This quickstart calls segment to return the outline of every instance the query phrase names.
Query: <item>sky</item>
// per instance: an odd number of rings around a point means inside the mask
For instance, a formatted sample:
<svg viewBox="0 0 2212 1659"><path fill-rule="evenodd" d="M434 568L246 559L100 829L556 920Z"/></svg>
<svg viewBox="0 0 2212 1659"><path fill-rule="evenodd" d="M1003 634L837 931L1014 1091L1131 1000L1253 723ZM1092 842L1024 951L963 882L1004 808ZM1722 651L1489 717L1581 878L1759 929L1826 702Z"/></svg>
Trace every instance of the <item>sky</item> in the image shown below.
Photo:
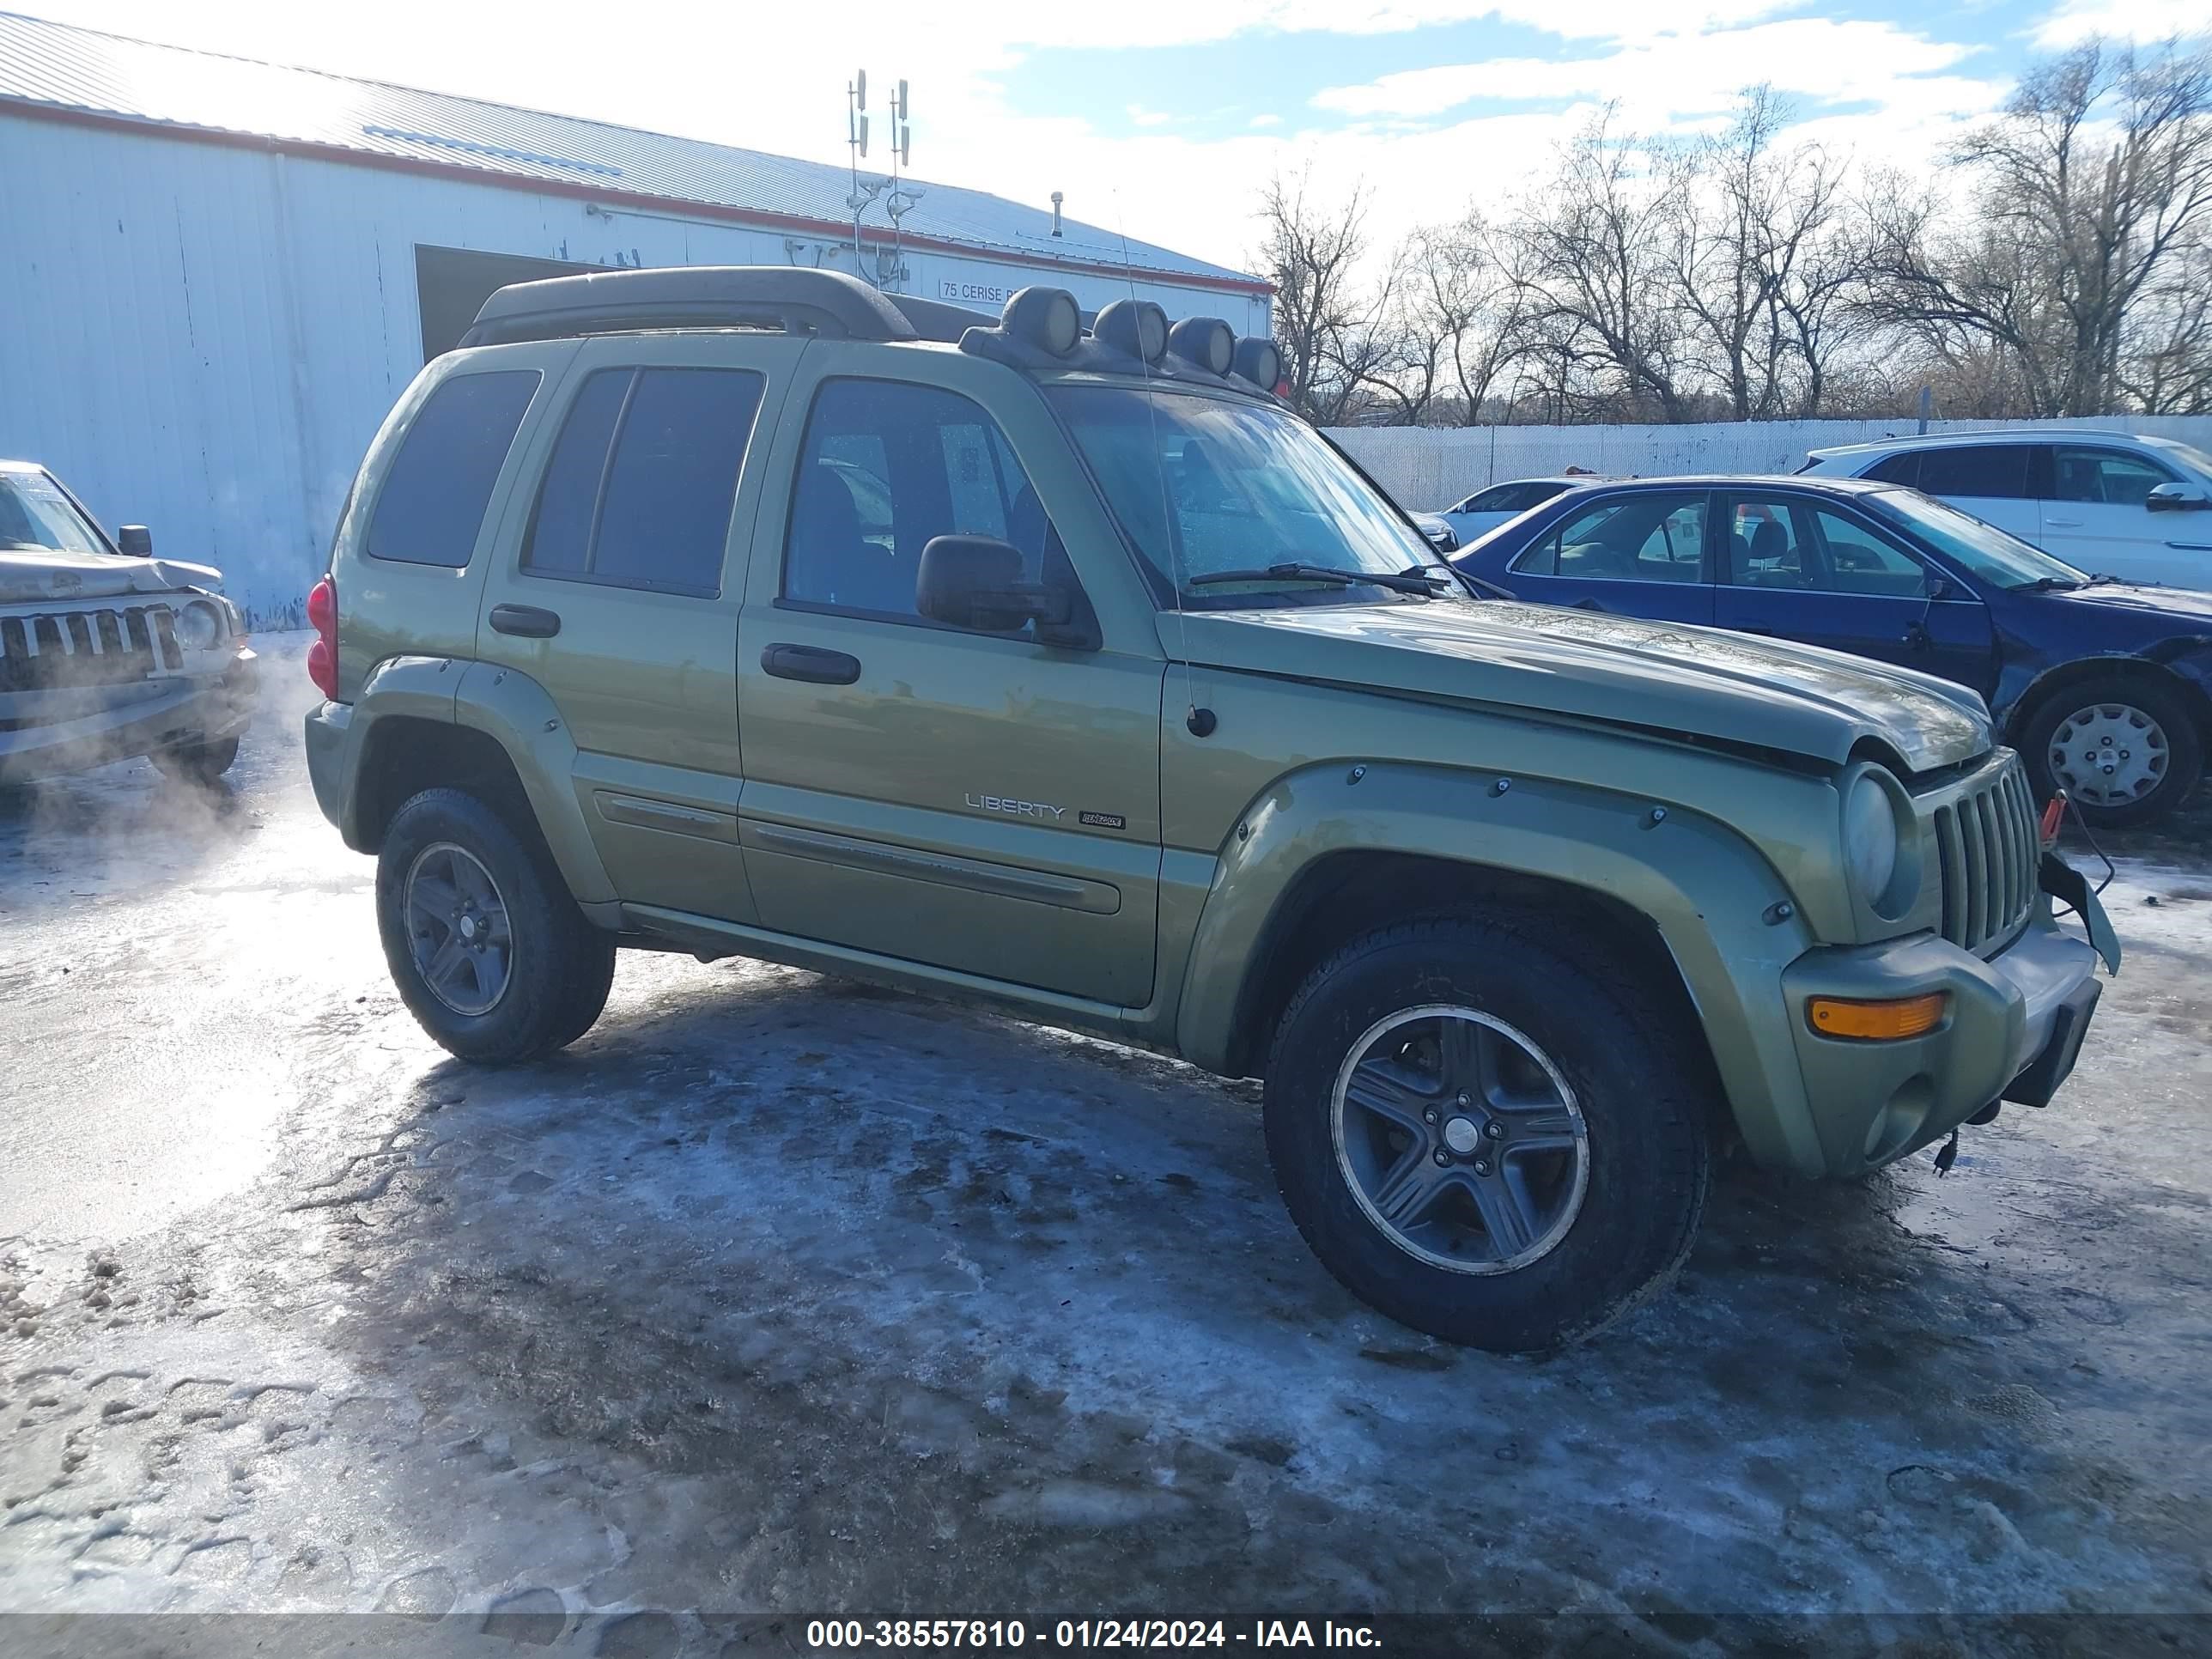
<svg viewBox="0 0 2212 1659"><path fill-rule="evenodd" d="M2027 64L2092 33L2152 41L2205 23L2205 0L958 0L956 4L639 0L487 4L473 0L379 0L372 6L301 4L293 0L0 0L1 8L156 40L431 88L842 164L846 159L846 87L860 68L871 78L872 165L884 165L890 84L910 82L913 173L1042 205L1059 189L1070 217L1248 270L1260 238L1255 202L1269 177L1304 173L1325 198L1364 183L1372 194L1369 235L1377 244L1535 186L1559 145L1612 100L1627 131L1691 133L1722 125L1741 88L1769 82L1790 100L1797 136L1879 164L1930 171L1957 134L1998 106Z"/></svg>

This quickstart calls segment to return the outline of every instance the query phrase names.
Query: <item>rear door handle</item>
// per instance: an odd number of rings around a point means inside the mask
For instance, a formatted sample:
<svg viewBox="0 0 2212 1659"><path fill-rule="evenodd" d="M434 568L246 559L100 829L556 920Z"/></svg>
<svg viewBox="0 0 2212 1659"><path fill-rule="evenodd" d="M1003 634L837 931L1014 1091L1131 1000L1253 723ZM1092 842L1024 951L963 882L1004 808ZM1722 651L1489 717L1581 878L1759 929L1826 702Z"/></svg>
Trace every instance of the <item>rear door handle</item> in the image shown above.
<svg viewBox="0 0 2212 1659"><path fill-rule="evenodd" d="M489 620L493 629L502 634L520 637L539 639L553 637L559 633L562 624L560 617L551 611L532 606L501 603L491 609Z"/></svg>
<svg viewBox="0 0 2212 1659"><path fill-rule="evenodd" d="M764 648L761 660L763 670L772 677L823 684L853 684L860 678L861 665L857 658L841 652L792 643L772 643Z"/></svg>
<svg viewBox="0 0 2212 1659"><path fill-rule="evenodd" d="M2046 526L2072 528L2081 526L2082 521L2077 519L2052 517L2045 520Z"/></svg>
<svg viewBox="0 0 2212 1659"><path fill-rule="evenodd" d="M1607 614L1610 614L1607 607L1592 599L1585 598L1576 602L1571 608Z"/></svg>

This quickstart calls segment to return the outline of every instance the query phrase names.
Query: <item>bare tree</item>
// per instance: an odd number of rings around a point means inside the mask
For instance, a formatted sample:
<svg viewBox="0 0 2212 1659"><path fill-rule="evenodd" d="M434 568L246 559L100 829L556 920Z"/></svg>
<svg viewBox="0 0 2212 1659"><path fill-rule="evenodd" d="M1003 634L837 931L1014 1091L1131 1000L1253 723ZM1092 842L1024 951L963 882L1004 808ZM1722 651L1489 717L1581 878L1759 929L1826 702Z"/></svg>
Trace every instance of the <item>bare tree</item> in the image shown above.
<svg viewBox="0 0 2212 1659"><path fill-rule="evenodd" d="M1284 358L1290 401L1300 412L1323 424L1338 424L1355 399L1363 381L1346 370L1346 356L1364 362L1369 354L1362 337L1371 329L1378 307L1362 289L1368 191L1358 184L1341 204L1326 204L1316 198L1308 171L1293 179L1273 179L1262 192L1261 262L1265 273L1275 286L1273 335Z"/></svg>
<svg viewBox="0 0 2212 1659"><path fill-rule="evenodd" d="M1726 398L1729 414L1737 420L1781 418L1819 413L1832 356L1845 330L1844 298L1861 274L1861 257L1846 222L1841 165L1816 145L1783 150L1777 142L1792 118L1786 104L1765 85L1748 89L1728 131L1680 156L1668 272L1697 363Z"/></svg>
<svg viewBox="0 0 2212 1659"><path fill-rule="evenodd" d="M1625 413L1655 406L1668 422L1688 418L1690 406L1679 383L1680 328L1668 276L1681 179L1665 150L1612 131L1614 111L1609 106L1562 151L1555 176L1522 206L1520 272L1530 300L1530 321L1551 326L1545 349L1556 358L1564 391L1570 374L1593 380L1597 396L1618 404Z"/></svg>
<svg viewBox="0 0 2212 1659"><path fill-rule="evenodd" d="M2145 57L2094 39L2028 75L1997 119L1970 136L1958 156L1979 179L1973 225L1961 234L1937 229L1939 206L1924 197L1893 197L1880 205L1875 264L1878 313L1893 322L1984 336L2016 358L2033 415L2090 414L2115 406L2130 313L2212 217L2212 58L2172 45Z"/></svg>

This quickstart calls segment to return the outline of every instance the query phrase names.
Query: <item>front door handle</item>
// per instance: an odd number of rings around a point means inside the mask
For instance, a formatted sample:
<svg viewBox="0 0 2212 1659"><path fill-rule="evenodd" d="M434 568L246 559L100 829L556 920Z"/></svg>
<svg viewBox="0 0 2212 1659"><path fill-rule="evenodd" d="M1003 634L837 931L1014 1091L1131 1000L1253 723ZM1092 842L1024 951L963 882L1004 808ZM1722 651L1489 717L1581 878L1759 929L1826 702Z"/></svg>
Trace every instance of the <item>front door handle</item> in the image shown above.
<svg viewBox="0 0 2212 1659"><path fill-rule="evenodd" d="M2058 527L2071 528L2081 527L2082 521L2077 519L2051 517L2044 521L2048 527Z"/></svg>
<svg viewBox="0 0 2212 1659"><path fill-rule="evenodd" d="M542 639L553 637L559 633L562 624L560 617L551 611L532 606L501 603L491 609L489 620L493 629L502 634L526 638Z"/></svg>
<svg viewBox="0 0 2212 1659"><path fill-rule="evenodd" d="M772 677L823 684L852 684L859 679L861 665L858 659L842 652L791 643L771 643L763 650L761 659L763 670Z"/></svg>
<svg viewBox="0 0 2212 1659"><path fill-rule="evenodd" d="M1592 599L1585 598L1575 602L1572 608L1606 614L1610 614L1607 607Z"/></svg>

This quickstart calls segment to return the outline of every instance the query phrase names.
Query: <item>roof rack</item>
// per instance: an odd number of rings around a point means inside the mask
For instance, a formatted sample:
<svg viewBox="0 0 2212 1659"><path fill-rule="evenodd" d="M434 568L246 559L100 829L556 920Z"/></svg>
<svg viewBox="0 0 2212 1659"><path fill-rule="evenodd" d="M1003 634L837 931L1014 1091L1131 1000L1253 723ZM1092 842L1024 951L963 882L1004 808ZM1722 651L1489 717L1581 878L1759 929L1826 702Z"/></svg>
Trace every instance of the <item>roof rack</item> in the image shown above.
<svg viewBox="0 0 2212 1659"><path fill-rule="evenodd" d="M465 347L647 330L738 328L873 341L957 341L965 328L996 322L989 316L936 301L885 295L841 272L802 268L725 266L655 268L589 273L507 285L489 295L459 344Z"/></svg>

